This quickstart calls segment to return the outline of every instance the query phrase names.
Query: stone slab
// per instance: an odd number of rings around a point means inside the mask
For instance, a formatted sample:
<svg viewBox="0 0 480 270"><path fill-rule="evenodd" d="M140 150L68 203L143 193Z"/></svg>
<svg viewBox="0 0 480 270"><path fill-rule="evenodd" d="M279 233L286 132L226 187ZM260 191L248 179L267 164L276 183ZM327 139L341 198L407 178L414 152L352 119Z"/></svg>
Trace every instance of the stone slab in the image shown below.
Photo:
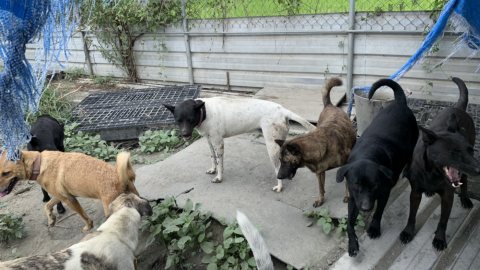
<svg viewBox="0 0 480 270"><path fill-rule="evenodd" d="M221 184L210 183L214 176L204 173L211 166L209 149L205 139L201 139L179 152L158 163L142 167L137 170L136 187L142 196L151 200L179 194L183 191L193 188L189 193L180 195L177 199L181 207L188 197L195 203L202 203L202 209L212 211L214 218L224 217L230 222L236 216L236 209L244 212L254 224L262 226L262 234L272 254L281 260L297 268L302 267L307 261L312 262L324 256L338 244L335 236L326 235L316 226L306 227L311 220L305 217L302 211L314 209L312 205L318 194L317 177L306 168L299 169L294 179L284 181L284 189L280 194L271 190L277 184L273 166L270 162L263 139L246 134L225 139L224 178ZM342 202L345 192L345 183L335 183L335 170L329 170L326 176L326 200L324 206L329 207L332 216L343 217L347 215L347 204Z"/></svg>

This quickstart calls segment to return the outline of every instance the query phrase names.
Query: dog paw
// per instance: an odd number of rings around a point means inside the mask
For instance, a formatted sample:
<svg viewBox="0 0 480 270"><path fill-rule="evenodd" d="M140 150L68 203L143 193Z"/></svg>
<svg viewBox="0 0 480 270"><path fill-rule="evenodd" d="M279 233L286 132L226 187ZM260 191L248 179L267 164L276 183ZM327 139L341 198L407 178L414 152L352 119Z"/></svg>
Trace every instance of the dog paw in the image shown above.
<svg viewBox="0 0 480 270"><path fill-rule="evenodd" d="M221 183L222 181L222 179L217 176L218 177L216 177L210 182L215 183Z"/></svg>
<svg viewBox="0 0 480 270"><path fill-rule="evenodd" d="M57 203L57 211L60 215L61 214L65 213L66 209L64 207L60 202L58 205Z"/></svg>
<svg viewBox="0 0 480 270"><path fill-rule="evenodd" d="M399 238L401 242L401 243L406 244L410 242L413 238L414 237L410 234L404 231L402 231L399 237Z"/></svg>
<svg viewBox="0 0 480 270"><path fill-rule="evenodd" d="M367 231L368 236L372 239L375 239L380 237L381 233L379 228L373 227L371 225Z"/></svg>
<svg viewBox="0 0 480 270"><path fill-rule="evenodd" d="M48 196L44 196L42 200L42 201L46 203L46 202L50 201L51 198Z"/></svg>
<svg viewBox="0 0 480 270"><path fill-rule="evenodd" d="M438 251L443 251L447 246L447 244L445 240L441 240L441 239L434 238L432 244L434 248Z"/></svg>
<svg viewBox="0 0 480 270"><path fill-rule="evenodd" d="M462 207L467 209L471 209L473 206L473 205L472 201L468 198L462 197L460 195L460 199Z"/></svg>
<svg viewBox="0 0 480 270"><path fill-rule="evenodd" d="M324 201L324 199L320 200L318 200L314 202L313 207L318 207L322 205Z"/></svg>
<svg viewBox="0 0 480 270"><path fill-rule="evenodd" d="M345 196L343 200L344 203L348 203L349 199L349 196Z"/></svg>
<svg viewBox="0 0 480 270"><path fill-rule="evenodd" d="M205 172L208 174L215 174L216 172L216 168L211 168Z"/></svg>
<svg viewBox="0 0 480 270"><path fill-rule="evenodd" d="M54 227L56 223L56 216L55 216L52 214L50 214L49 217L48 226L50 227Z"/></svg>
<svg viewBox="0 0 480 270"><path fill-rule="evenodd" d="M272 189L272 190L278 192L276 193L280 193L282 190L282 186L274 186Z"/></svg>
<svg viewBox="0 0 480 270"><path fill-rule="evenodd" d="M352 257L356 257L359 251L359 245L357 240L355 239L353 240L349 240L349 256Z"/></svg>
<svg viewBox="0 0 480 270"><path fill-rule="evenodd" d="M93 228L93 221L90 220L88 224L87 222L87 225L83 228L83 232L89 231L89 230Z"/></svg>

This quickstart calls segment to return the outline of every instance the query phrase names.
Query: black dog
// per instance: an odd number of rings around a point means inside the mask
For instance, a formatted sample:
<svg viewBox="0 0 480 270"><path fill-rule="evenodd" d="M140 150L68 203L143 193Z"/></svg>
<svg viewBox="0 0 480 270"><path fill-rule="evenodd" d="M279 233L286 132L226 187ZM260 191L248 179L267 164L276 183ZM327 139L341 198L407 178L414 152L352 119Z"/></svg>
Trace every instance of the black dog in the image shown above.
<svg viewBox="0 0 480 270"><path fill-rule="evenodd" d="M405 165L410 161L419 133L415 117L411 109L407 107L406 97L400 85L390 79L381 79L372 85L369 95L370 100L378 88L386 85L394 91L395 103L390 105L379 112L370 125L358 140L351 153L347 163L337 171L336 182L342 182L346 177L350 196L348 203L348 216L347 231L349 239L349 253L351 257L356 256L359 250L358 240L354 228L359 211L371 211L374 207L376 199L377 205L371 224L367 231L370 238L374 239L380 236L380 229L381 219L391 191L398 179Z"/></svg>
<svg viewBox="0 0 480 270"><path fill-rule="evenodd" d="M418 140L411 163L407 165L404 175L408 178L411 186L410 205L410 211L407 225L400 235L401 242L406 244L412 240L415 228L416 216L423 193L428 197L438 193L441 198L441 215L433 242L433 247L439 251L443 250L447 247L445 231L452 208L455 188L461 187L460 196L461 203L464 208L472 208L473 204L469 198L467 184L467 175L475 176L480 174L480 162L474 158L475 128L473 120L466 112L468 101L468 90L462 80L458 78L453 78L460 91L460 97L455 107L444 109L436 115L427 129L420 127L423 135Z"/></svg>
<svg viewBox="0 0 480 270"><path fill-rule="evenodd" d="M41 152L46 150L51 151L59 151L64 152L64 127L54 118L49 115L43 115L38 117L31 127L31 131L30 132L32 136L31 141L27 145L27 149L30 151L37 151ZM46 191L42 187L43 198L43 202L48 202L50 199L50 197ZM65 209L62 203L57 203L57 209L58 213L64 213Z"/></svg>

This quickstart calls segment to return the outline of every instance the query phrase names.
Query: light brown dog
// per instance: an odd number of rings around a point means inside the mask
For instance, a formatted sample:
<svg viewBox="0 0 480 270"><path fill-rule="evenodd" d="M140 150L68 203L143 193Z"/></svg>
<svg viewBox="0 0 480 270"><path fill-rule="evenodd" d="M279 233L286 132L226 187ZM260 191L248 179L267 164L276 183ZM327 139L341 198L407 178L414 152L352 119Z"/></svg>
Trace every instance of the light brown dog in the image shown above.
<svg viewBox="0 0 480 270"><path fill-rule="evenodd" d="M126 194L122 194L111 203L109 209L108 218L95 232L91 233L84 237L81 242L61 251L49 254L27 257L5 262L0 262L0 269L5 270L34 269L56 270L65 269L69 270L78 269L104 270L119 269L136 269L136 261L134 256L134 252L138 245L138 235L140 222L142 216L150 216L153 212L149 202L131 193Z"/></svg>
<svg viewBox="0 0 480 270"><path fill-rule="evenodd" d="M325 186L325 171L341 166L347 163L348 157L356 141L356 137L354 128L347 114L341 109L332 104L330 98L330 92L333 87L342 85L342 81L338 78L332 78L326 81L322 94L324 107L319 117L317 124L317 129L306 134L294 138L287 141L279 140L274 141L281 147L280 156L281 166L278 173L278 179L293 178L298 168L305 166L317 175L319 187L319 196L312 206L317 207L323 204L324 200ZM348 187L343 201L348 203L349 194Z"/></svg>
<svg viewBox="0 0 480 270"><path fill-rule="evenodd" d="M21 159L16 163L6 159L6 150L0 158L0 197L10 193L18 181L30 179L33 173L34 164L38 162L37 158L40 154L40 162L39 173L36 181L53 197L45 206L49 226L55 226L55 217L52 213L53 206L61 201L80 215L86 224L82 231L87 231L92 228L93 223L79 203L76 197L94 198L102 201L105 214L107 214L109 205L120 194L128 191L139 195L134 185L135 175L130 162L130 154L126 152L118 153L117 158L117 168L101 160L79 153L67 153L56 151L22 151Z"/></svg>

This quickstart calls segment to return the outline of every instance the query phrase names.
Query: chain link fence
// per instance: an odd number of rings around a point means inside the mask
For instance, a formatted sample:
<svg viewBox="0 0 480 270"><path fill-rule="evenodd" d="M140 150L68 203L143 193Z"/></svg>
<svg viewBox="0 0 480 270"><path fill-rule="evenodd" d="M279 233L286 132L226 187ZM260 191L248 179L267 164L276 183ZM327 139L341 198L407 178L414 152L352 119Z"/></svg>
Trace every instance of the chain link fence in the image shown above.
<svg viewBox="0 0 480 270"><path fill-rule="evenodd" d="M262 29L269 29L269 31L324 30L348 30L348 14L350 7L350 0L190 0L185 3L189 29L193 32L197 28L207 29L214 32L238 31L243 30L248 31ZM356 0L355 5L355 30L396 30L419 31L427 30L432 23L431 14L435 15L435 10L441 10L446 0Z"/></svg>

